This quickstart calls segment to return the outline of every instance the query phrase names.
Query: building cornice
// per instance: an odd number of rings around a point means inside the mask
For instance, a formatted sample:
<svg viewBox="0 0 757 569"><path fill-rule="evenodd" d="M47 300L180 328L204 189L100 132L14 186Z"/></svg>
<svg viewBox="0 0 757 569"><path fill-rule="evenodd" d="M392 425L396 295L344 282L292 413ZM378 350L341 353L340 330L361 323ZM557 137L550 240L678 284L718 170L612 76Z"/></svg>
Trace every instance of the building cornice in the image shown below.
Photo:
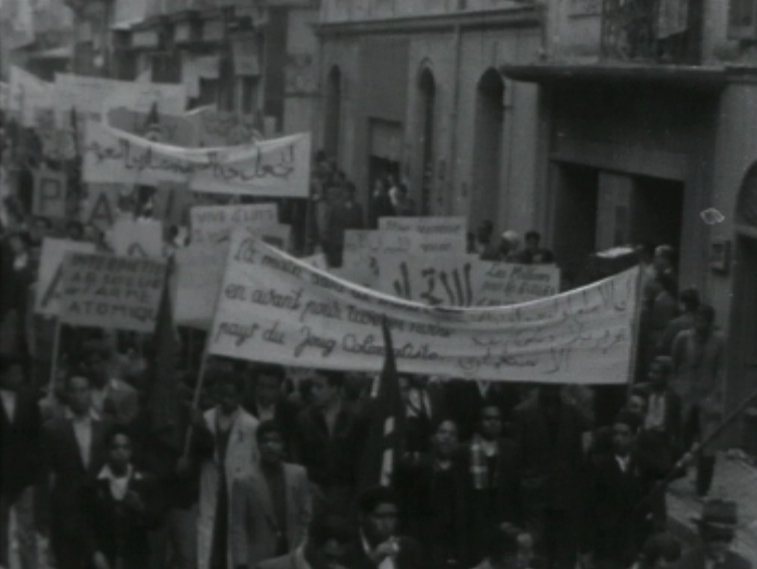
<svg viewBox="0 0 757 569"><path fill-rule="evenodd" d="M315 28L318 35L326 37L392 33L403 33L453 30L457 28L482 30L489 29L512 27L538 27L542 21L538 6L527 6L504 9L469 12L459 12L448 14L438 14L408 17L366 20L331 22L317 24Z"/></svg>

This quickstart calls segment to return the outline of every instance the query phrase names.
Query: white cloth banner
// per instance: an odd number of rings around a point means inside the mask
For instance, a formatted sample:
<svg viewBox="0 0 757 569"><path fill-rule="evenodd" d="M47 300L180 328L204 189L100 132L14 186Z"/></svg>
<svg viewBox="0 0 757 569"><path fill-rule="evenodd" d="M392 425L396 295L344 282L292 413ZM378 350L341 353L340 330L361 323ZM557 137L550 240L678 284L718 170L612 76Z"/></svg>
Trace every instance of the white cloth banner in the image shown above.
<svg viewBox="0 0 757 569"><path fill-rule="evenodd" d="M482 306L501 306L525 302L558 294L560 286L560 270L556 266L511 264L480 261L477 255L427 255L379 254L378 258L379 270L379 291L426 304L463 307Z"/></svg>
<svg viewBox="0 0 757 569"><path fill-rule="evenodd" d="M212 193L271 196L278 197L307 197L309 193L311 148L311 137L309 133L293 135L252 145L229 147L193 149L152 142L144 138L91 121L87 129L87 140L84 151L84 181L88 183L115 183L155 185L161 182L187 182L191 190Z"/></svg>
<svg viewBox="0 0 757 569"><path fill-rule="evenodd" d="M331 276L270 247L245 230L237 230L233 237L209 342L210 354L283 365L372 372L380 372L384 361L381 321L386 317L392 330L398 369L403 372L484 380L592 384L621 384L628 381L637 303L638 273L637 268L569 293L507 307L470 309L432 307L380 294Z"/></svg>

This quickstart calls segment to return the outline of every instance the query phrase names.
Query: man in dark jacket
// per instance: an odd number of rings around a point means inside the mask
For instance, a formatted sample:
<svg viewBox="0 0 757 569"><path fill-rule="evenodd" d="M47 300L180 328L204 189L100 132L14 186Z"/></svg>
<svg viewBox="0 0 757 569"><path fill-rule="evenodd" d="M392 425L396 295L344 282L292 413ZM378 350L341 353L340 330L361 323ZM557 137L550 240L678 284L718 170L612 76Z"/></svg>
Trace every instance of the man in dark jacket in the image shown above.
<svg viewBox="0 0 757 569"><path fill-rule="evenodd" d="M465 519L468 477L458 447L458 427L452 420L440 420L430 440L431 452L427 454L410 454L399 464L393 476L393 483L402 505L401 526L408 535L420 541L433 567L455 569L462 566L466 541L466 523Z"/></svg>
<svg viewBox="0 0 757 569"><path fill-rule="evenodd" d="M466 502L467 566L474 566L484 558L491 529L505 523L520 523L522 519L521 506L521 469L519 452L516 443L503 437L503 421L502 412L497 405L487 403L481 408L478 428L471 441L466 447L462 458L466 480Z"/></svg>
<svg viewBox="0 0 757 569"><path fill-rule="evenodd" d="M86 498L96 475L101 471L106 459L105 438L112 425L99 419L91 408L91 396L92 380L86 373L74 372L67 376L65 384L69 414L65 417L53 419L44 425L42 435L43 460L49 474L51 527L51 544L59 569L85 569L91 566L90 529L88 519Z"/></svg>
<svg viewBox="0 0 757 569"><path fill-rule="evenodd" d="M712 500L704 504L702 516L697 521L702 544L683 556L673 568L677 569L751 569L753 565L743 557L730 550L730 545L734 539L737 522L737 507L735 503L718 500Z"/></svg>
<svg viewBox="0 0 757 569"><path fill-rule="evenodd" d="M393 569L423 569L428 566L420 545L415 539L398 535L398 526L400 511L398 498L391 489L384 487L376 487L364 491L360 497L358 506L359 518L359 535L348 545L343 565L351 569L383 569L389 560Z"/></svg>
<svg viewBox="0 0 757 569"><path fill-rule="evenodd" d="M162 495L156 480L153 476L136 468L132 461L132 437L123 427L115 427L106 435L107 459L106 464L100 471L89 493L87 502L91 536L90 551L95 569L143 569L149 566L150 556L149 536L148 531L159 524L162 512Z"/></svg>
<svg viewBox="0 0 757 569"><path fill-rule="evenodd" d="M581 501L583 455L582 436L590 428L584 415L574 406L563 401L559 385L544 385L539 388L537 397L516 409L514 420L515 440L519 449L523 480L523 497L527 529L534 537L538 552L546 559L546 567L560 569L574 566L577 548L577 526L579 506Z"/></svg>
<svg viewBox="0 0 757 569"><path fill-rule="evenodd" d="M22 569L32 569L35 565L36 551L34 539L35 534L33 510L33 488L39 473L40 455L39 451L41 423L40 412L36 395L24 386L23 362L18 358L0 355L0 395L2 402L0 409L0 456L2 472L2 481L0 485L0 558L0 566L9 567L9 525L11 508L15 509L20 548L19 555Z"/></svg>
<svg viewBox="0 0 757 569"><path fill-rule="evenodd" d="M584 521L584 529L581 548L585 555L593 554L596 569L625 569L635 560L646 536L649 507L644 501L650 489L645 480L633 449L640 425L640 418L632 411L622 410L613 423L611 452L594 455L590 461L586 483Z"/></svg>
<svg viewBox="0 0 757 569"><path fill-rule="evenodd" d="M310 481L314 486L314 510L317 514L327 506L332 513L347 514L352 508L356 491L359 462L356 457L360 456L367 436L367 424L364 418L344 403L344 377L341 373L329 371L315 372L311 382L312 405L301 413L297 427L295 461L306 467Z"/></svg>

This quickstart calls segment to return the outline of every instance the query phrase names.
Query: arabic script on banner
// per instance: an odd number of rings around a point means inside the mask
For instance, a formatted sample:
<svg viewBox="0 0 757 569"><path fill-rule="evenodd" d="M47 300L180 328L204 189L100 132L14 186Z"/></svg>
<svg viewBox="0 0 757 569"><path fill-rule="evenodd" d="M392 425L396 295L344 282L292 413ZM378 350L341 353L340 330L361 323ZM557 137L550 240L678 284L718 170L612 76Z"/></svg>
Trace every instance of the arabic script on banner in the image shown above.
<svg viewBox="0 0 757 569"><path fill-rule="evenodd" d="M331 276L270 247L245 230L236 231L233 237L209 342L210 354L295 366L377 372L383 367L384 355L380 325L385 317L392 330L398 368L403 372L502 381L543 382L590 384L621 384L627 382L637 302L637 269L571 292L526 303L504 307L471 309L428 306L377 293Z"/></svg>

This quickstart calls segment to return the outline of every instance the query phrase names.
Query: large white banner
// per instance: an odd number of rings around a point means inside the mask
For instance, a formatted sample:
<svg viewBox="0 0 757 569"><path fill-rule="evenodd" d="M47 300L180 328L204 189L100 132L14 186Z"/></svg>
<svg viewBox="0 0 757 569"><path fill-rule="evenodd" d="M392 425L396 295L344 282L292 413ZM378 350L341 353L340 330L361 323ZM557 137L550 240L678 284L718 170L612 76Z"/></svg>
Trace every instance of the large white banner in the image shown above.
<svg viewBox="0 0 757 569"><path fill-rule="evenodd" d="M144 138L92 121L88 124L84 154L84 181L90 183L113 183L157 185L161 182L187 182L191 190L212 193L271 196L276 197L307 197L309 193L311 149L311 137L309 133L293 135L252 145L216 148L192 149L151 142Z"/></svg>
<svg viewBox="0 0 757 569"><path fill-rule="evenodd" d="M576 291L509 307L470 309L428 306L377 293L331 276L270 247L245 230L236 231L233 237L209 342L209 353L248 360L327 369L378 372L385 361L380 324L385 316L391 326L398 369L403 372L489 380L589 384L621 384L627 382L632 351L637 300L638 269L634 269Z"/></svg>
<svg viewBox="0 0 757 569"><path fill-rule="evenodd" d="M410 300L436 306L440 305L462 307L511 305L558 294L560 287L560 270L556 266L511 264L480 261L477 255L415 255L381 254L377 256L379 268L379 291Z"/></svg>
<svg viewBox="0 0 757 569"><path fill-rule="evenodd" d="M390 253L394 252L415 255L442 254L464 254L466 250L466 232L467 224L464 217L388 217L379 219L379 228L382 244L382 251Z"/></svg>

